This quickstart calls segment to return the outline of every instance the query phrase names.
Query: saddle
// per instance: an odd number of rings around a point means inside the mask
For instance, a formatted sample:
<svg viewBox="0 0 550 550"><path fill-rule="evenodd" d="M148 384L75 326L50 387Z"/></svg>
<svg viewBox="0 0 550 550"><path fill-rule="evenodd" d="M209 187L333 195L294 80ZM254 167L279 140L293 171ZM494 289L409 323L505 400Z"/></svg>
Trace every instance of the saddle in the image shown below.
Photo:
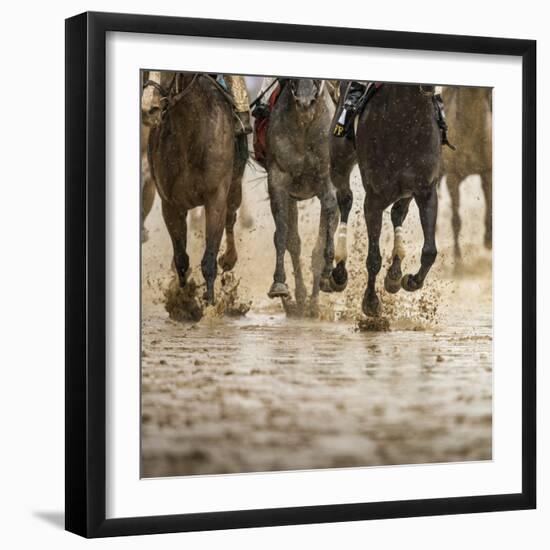
<svg viewBox="0 0 550 550"><path fill-rule="evenodd" d="M161 118L164 118L165 114L184 96L189 92L196 80L200 77L205 78L211 82L222 96L229 104L232 108L232 111L235 115L235 101L227 89L227 86L222 77L219 81L215 75L203 73L196 73L189 84L183 88L180 73L175 73L173 78L168 88L166 89L156 82L148 79L143 82L142 87L144 89L150 85L159 91L161 98Z"/></svg>

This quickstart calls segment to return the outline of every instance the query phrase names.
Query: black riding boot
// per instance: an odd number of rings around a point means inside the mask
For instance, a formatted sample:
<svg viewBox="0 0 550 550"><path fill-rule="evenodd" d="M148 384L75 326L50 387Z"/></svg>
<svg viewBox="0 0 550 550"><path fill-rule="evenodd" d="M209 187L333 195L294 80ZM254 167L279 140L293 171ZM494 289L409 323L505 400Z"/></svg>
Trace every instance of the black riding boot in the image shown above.
<svg viewBox="0 0 550 550"><path fill-rule="evenodd" d="M359 107L359 101L364 94L367 86L360 82L352 81L345 96L343 107L338 117L337 122L333 130L333 134L337 137L342 137L347 135L352 123L354 117Z"/></svg>

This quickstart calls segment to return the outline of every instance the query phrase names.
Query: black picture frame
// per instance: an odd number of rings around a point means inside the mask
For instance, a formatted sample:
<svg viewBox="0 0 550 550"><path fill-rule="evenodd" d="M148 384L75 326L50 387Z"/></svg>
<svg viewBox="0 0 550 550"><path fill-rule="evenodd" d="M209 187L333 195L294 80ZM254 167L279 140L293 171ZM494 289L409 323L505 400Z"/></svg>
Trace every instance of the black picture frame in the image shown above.
<svg viewBox="0 0 550 550"><path fill-rule="evenodd" d="M104 13L84 13L66 20L66 394L66 530L87 537L97 537L330 522L527 509L536 507L536 41L525 40L248 22ZM243 39L469 53L495 54L521 57L523 70L522 129L522 432L522 489L521 493L372 503L316 506L106 519L106 424L106 272L105 39L108 31Z"/></svg>

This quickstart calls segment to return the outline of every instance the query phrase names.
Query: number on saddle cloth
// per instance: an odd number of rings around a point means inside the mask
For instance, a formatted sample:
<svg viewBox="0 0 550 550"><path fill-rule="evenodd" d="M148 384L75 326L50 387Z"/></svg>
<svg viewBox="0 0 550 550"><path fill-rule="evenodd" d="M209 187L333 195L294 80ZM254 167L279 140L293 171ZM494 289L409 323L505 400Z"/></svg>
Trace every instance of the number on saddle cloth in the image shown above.
<svg viewBox="0 0 550 550"><path fill-rule="evenodd" d="M356 81L352 81L349 86L344 101L343 106L339 115L333 131L334 136L339 137L344 137L354 140L355 136L354 122L364 109L367 103L378 89L382 86L382 84L373 82L364 83Z"/></svg>

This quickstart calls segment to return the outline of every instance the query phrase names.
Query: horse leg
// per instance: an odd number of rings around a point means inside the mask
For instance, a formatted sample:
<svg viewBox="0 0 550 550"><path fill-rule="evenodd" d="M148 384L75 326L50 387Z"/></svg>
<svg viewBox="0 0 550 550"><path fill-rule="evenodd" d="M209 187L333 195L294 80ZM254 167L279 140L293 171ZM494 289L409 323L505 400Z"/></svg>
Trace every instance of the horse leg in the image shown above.
<svg viewBox="0 0 550 550"><path fill-rule="evenodd" d="M234 228L237 218L237 211L241 205L242 197L242 190L240 178L234 178L230 189L227 201L227 211L225 225L225 231L226 245L225 252L219 257L219 264L224 272L232 270L237 262L238 256L235 243L234 232Z"/></svg>
<svg viewBox="0 0 550 550"><path fill-rule="evenodd" d="M201 263L201 270L206 283L206 290L204 297L207 303L211 305L215 304L214 291L214 284L217 274L217 259L227 214L227 200L226 189L228 188L221 183L214 196L208 199L205 205L205 231L206 235L205 250Z"/></svg>
<svg viewBox="0 0 550 550"><path fill-rule="evenodd" d="M350 187L349 179L353 163L350 163L341 170L337 170L336 167L331 165L331 178L333 183L337 190L336 196L340 214L340 221L337 232L337 238L335 250L335 258L336 265L331 274L330 279L330 286L333 291L340 292L344 290L347 286L348 276L346 268L347 252L347 227L349 215L353 204L353 193Z"/></svg>
<svg viewBox="0 0 550 550"><path fill-rule="evenodd" d="M485 228L484 245L488 250L492 250L492 171L490 170L485 172L481 175L482 187L485 199Z"/></svg>
<svg viewBox="0 0 550 550"><path fill-rule="evenodd" d="M462 263L462 257L459 239L459 237L461 226L461 220L459 212L460 202L460 178L454 175L447 174L446 180L451 202L452 216L452 225L454 241L454 247L455 269L459 269Z"/></svg>
<svg viewBox="0 0 550 550"><path fill-rule="evenodd" d="M332 273L335 254L334 243L334 236L338 222L337 209L337 201L334 190L328 179L325 186L326 191L319 197L321 204L321 225L323 233L323 253L324 267L323 265L320 281L320 289L324 292L333 292L330 280Z"/></svg>
<svg viewBox="0 0 550 550"><path fill-rule="evenodd" d="M230 271L233 269L236 263L238 256L235 243L234 232L234 227L237 217L236 212L232 212L228 210L226 217L225 228L225 233L226 247L224 252L219 258L218 262L223 272Z"/></svg>
<svg viewBox="0 0 550 550"><path fill-rule="evenodd" d="M301 241L298 229L298 213L297 202L293 199L289 199L288 204L288 225L287 242L286 247L290 254L292 260L295 283L295 297L297 306L299 311L303 310L305 304L307 293L303 278L301 263Z"/></svg>
<svg viewBox="0 0 550 550"><path fill-rule="evenodd" d="M148 231L145 227L145 221L151 210L154 202L155 194L155 186L154 181L149 177L144 178L144 183L142 191L141 204L141 239L142 243L147 241L149 235Z"/></svg>
<svg viewBox="0 0 550 550"><path fill-rule="evenodd" d="M399 200L394 203L391 210L391 218L394 231L394 244L392 254L392 263L386 275L384 282L384 286L387 292L394 293L398 292L401 288L401 277L402 279L401 263L406 254L402 234L402 225L408 213L409 207L412 197L408 197Z"/></svg>
<svg viewBox="0 0 550 550"><path fill-rule="evenodd" d="M311 263L311 269L313 277L312 290L310 301L310 315L314 317L318 316L318 300L321 283L321 277L323 272L323 268L325 264L323 253L325 246L325 241L326 239L328 220L321 206L319 229L317 240L312 252Z"/></svg>
<svg viewBox="0 0 550 550"><path fill-rule="evenodd" d="M165 201L162 201L162 214L172 242L173 248L173 258L175 267L178 277L180 287L184 287L187 279L187 273L189 266L189 257L186 251L187 239L187 211L174 206Z"/></svg>
<svg viewBox="0 0 550 550"><path fill-rule="evenodd" d="M402 280L402 285L405 290L410 291L415 291L422 288L425 278L436 259L437 253L435 238L438 204L438 198L436 185L434 184L426 191L420 194L415 195L415 200L418 206L421 223L424 235L424 243L421 255L421 265L419 271L414 275L405 275Z"/></svg>
<svg viewBox="0 0 550 550"><path fill-rule="evenodd" d="M289 198L284 181L286 177L283 173L277 170L277 172L270 172L268 178L268 185L271 210L275 222L274 243L276 251L276 266L274 274L274 281L268 293L269 298L288 298L290 294L286 281L286 276L284 266L284 260L287 243L288 230Z"/></svg>
<svg viewBox="0 0 550 550"><path fill-rule="evenodd" d="M368 242L368 252L366 264L368 275L368 281L362 304L362 310L368 316L378 316L380 312L380 303L375 288L376 278L381 268L382 260L380 252L379 241L382 224L382 216L384 208L370 190L368 186L364 203L364 214L367 226Z"/></svg>
<svg viewBox="0 0 550 550"><path fill-rule="evenodd" d="M149 166L149 161L146 154L142 154L141 159L141 179L142 183L141 192L141 243L148 241L148 232L144 225L145 221L151 210L154 202L155 194L155 185Z"/></svg>

